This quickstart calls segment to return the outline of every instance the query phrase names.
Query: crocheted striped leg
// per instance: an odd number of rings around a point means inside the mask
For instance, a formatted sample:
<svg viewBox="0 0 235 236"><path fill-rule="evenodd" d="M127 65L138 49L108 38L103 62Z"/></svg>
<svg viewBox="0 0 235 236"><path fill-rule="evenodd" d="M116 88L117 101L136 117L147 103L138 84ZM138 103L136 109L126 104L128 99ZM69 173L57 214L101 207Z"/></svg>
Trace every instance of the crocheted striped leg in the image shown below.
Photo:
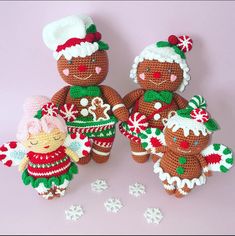
<svg viewBox="0 0 235 236"><path fill-rule="evenodd" d="M140 143L137 143L133 141L130 142L131 148L132 157L136 162L140 163L144 163L149 160L150 155L150 153L149 155L145 149L144 150Z"/></svg>
<svg viewBox="0 0 235 236"><path fill-rule="evenodd" d="M93 160L97 163L104 163L108 161L112 147L102 147L94 143L93 144L91 152L91 156Z"/></svg>
<svg viewBox="0 0 235 236"><path fill-rule="evenodd" d="M91 156L89 155L81 158L80 158L78 162L77 163L77 164L84 165L89 163L91 159Z"/></svg>
<svg viewBox="0 0 235 236"><path fill-rule="evenodd" d="M64 180L64 183L58 186L56 184L54 187L55 195L56 197L60 197L64 196L67 188L70 182L68 180Z"/></svg>
<svg viewBox="0 0 235 236"><path fill-rule="evenodd" d="M164 180L163 182L162 180L163 186L166 192L170 195L174 194L176 190L175 186L171 184L168 183L167 180Z"/></svg>
<svg viewBox="0 0 235 236"><path fill-rule="evenodd" d="M178 188L175 192L175 197L180 198L184 197L184 196L188 195L188 193L192 190L186 186L188 185L186 185L182 188Z"/></svg>
<svg viewBox="0 0 235 236"><path fill-rule="evenodd" d="M38 187L34 189L38 192L38 194L41 196L45 199L50 200L52 200L55 196L54 192L54 188L53 187L51 188L46 188L43 183L40 183Z"/></svg>

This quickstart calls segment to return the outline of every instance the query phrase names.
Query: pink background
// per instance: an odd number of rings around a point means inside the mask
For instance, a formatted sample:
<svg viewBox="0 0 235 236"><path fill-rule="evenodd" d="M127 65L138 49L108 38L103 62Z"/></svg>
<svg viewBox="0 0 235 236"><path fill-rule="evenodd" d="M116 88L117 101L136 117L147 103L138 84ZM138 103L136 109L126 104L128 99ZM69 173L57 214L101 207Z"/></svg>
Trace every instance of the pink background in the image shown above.
<svg viewBox="0 0 235 236"><path fill-rule="evenodd" d="M187 54L187 58L191 71L192 80L183 95L188 99L195 94L202 94L208 102L210 112L223 129L214 134L213 141L226 144L233 149L235 145L233 123L235 119L234 102L234 42L235 2L105 2L69 2L52 2L0 2L0 55L1 78L0 97L1 105L0 128L0 143L10 140L15 139L16 128L22 113L22 103L27 96L38 94L50 96L64 85L56 70L56 63L52 56L52 52L44 45L41 35L43 26L48 23L65 16L80 13L85 13L92 16L105 41L109 43L110 71L106 83L117 89L123 95L138 87L129 78L129 72L134 58L145 46L160 40L166 40L170 34L190 34L194 41L193 50ZM196 188L188 197L178 200L165 194L158 177L154 175L152 162L140 165L131 160L127 140L118 133L111 159L107 164L97 165L92 161L89 165L80 167L80 173L73 181L69 190L64 198L53 201L46 201L37 196L32 188L23 186L19 172L14 168L8 169L0 165L0 183L1 187L0 204L0 233L37 234L188 234L224 234L235 233L235 174L234 169L226 175L216 174L209 180L206 186ZM146 223L143 214L147 207L159 207L165 216L160 225L150 225ZM81 204L85 210L85 214L80 221L75 223L65 220L64 210L75 203ZM120 197L125 207L116 215L105 212L103 204L108 197ZM128 185L137 182L145 184L147 189L147 194L137 200L128 194ZM103 178L107 180L110 186L109 190L100 194L91 193L90 183L98 178Z"/></svg>

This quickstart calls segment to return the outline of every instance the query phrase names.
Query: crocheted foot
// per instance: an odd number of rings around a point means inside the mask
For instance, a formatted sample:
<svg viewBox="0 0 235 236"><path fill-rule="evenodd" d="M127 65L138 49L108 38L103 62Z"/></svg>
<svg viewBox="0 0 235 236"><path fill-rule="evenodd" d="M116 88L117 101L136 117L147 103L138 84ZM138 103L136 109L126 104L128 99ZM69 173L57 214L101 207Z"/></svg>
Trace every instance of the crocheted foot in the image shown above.
<svg viewBox="0 0 235 236"><path fill-rule="evenodd" d="M63 197L65 194L67 188L61 188L55 187L55 191L54 189L55 193L54 194L55 196L56 197Z"/></svg>
<svg viewBox="0 0 235 236"><path fill-rule="evenodd" d="M43 197L43 198L47 200L51 200L56 197L54 193L54 190L52 189L50 189L46 192L42 193L38 193L39 195Z"/></svg>
<svg viewBox="0 0 235 236"><path fill-rule="evenodd" d="M184 188L180 188L175 191L175 197L180 198L184 197L184 196L188 195L188 193L192 190L187 187L182 187Z"/></svg>
<svg viewBox="0 0 235 236"><path fill-rule="evenodd" d="M77 163L77 164L84 165L89 163L91 159L91 156L89 155L81 158L80 158L78 162Z"/></svg>
<svg viewBox="0 0 235 236"><path fill-rule="evenodd" d="M150 156L150 154L148 154L146 150L142 148L141 144L134 142L130 142L131 148L132 157L135 161L139 163L143 163L147 162Z"/></svg>
<svg viewBox="0 0 235 236"><path fill-rule="evenodd" d="M166 192L170 195L176 194L175 193L176 189L175 186L170 184L169 184L166 180L162 182L163 184L163 186Z"/></svg>
<svg viewBox="0 0 235 236"><path fill-rule="evenodd" d="M111 148L112 147L108 148L101 147L95 144L94 143L91 151L91 156L93 160L97 163L101 164L104 163L108 161L110 154Z"/></svg>

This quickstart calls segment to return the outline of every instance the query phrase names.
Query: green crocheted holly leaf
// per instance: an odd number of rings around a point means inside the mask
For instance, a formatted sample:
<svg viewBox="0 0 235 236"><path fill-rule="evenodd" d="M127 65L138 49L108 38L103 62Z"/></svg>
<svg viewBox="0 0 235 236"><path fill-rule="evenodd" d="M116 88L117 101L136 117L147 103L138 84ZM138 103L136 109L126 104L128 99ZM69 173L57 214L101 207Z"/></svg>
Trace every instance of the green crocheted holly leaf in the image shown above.
<svg viewBox="0 0 235 236"><path fill-rule="evenodd" d="M42 114L42 110L40 110L42 109L38 110L36 116L35 114L34 118L41 119L43 115Z"/></svg>
<svg viewBox="0 0 235 236"><path fill-rule="evenodd" d="M182 59L185 59L186 58L184 52L180 50L177 46L174 45L173 48L176 53L180 55Z"/></svg>
<svg viewBox="0 0 235 236"><path fill-rule="evenodd" d="M99 50L108 50L109 48L108 44L102 41L98 41L97 44L98 42Z"/></svg>
<svg viewBox="0 0 235 236"><path fill-rule="evenodd" d="M86 30L87 35L89 33L96 33L97 31L96 26L93 24L91 24Z"/></svg>
<svg viewBox="0 0 235 236"><path fill-rule="evenodd" d="M156 46L159 47L171 47L171 44L168 42L164 41L160 41L156 43Z"/></svg>
<svg viewBox="0 0 235 236"><path fill-rule="evenodd" d="M177 111L177 114L182 117L187 118L191 118L190 114L192 110L193 109L188 109L190 108L186 109L182 109Z"/></svg>
<svg viewBox="0 0 235 236"><path fill-rule="evenodd" d="M215 120L213 119L209 119L208 121L204 123L204 124L209 131L215 131L219 129L219 127Z"/></svg>

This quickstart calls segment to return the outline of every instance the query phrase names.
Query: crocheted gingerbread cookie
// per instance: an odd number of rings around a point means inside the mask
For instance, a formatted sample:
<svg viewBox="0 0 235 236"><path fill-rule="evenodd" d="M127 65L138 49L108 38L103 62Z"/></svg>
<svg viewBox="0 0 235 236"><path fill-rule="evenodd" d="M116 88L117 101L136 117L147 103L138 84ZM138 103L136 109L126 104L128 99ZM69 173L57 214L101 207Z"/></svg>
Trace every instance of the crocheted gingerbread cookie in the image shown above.
<svg viewBox="0 0 235 236"><path fill-rule="evenodd" d="M132 156L134 160L141 163L148 161L149 155L142 147L138 138L138 134L137 130L133 129L133 121L137 125L141 122L148 123L147 127L142 125L142 131L148 127L163 129L162 119L167 117L169 111L181 109L186 107L187 101L175 92L178 90L182 92L190 79L190 77L188 73L189 69L186 63L184 52L191 50L192 46L192 40L187 36L182 36L178 37L171 35L166 42L161 41L148 46L142 51L140 55L136 57L129 76L137 83L140 85L141 89L134 90L126 95L123 100L127 108L132 110L130 118L128 123L123 122L120 126L121 132L130 139Z"/></svg>
<svg viewBox="0 0 235 236"><path fill-rule="evenodd" d="M92 157L96 162L101 163L106 162L109 158L115 135L115 125L118 120L124 121L128 121L128 110L126 109L120 96L114 89L105 85L98 85L106 79L108 71L108 57L106 52L109 48L107 44L101 41L101 34L97 30L95 25L91 18L87 16L70 16L49 24L44 28L43 35L44 42L50 49L54 51L54 55L57 61L57 65L59 73L63 80L70 85L63 88L52 96L52 101L60 107L69 106L69 108L64 110L66 120L69 132L73 133L75 132L84 133L93 141L91 156L87 156L79 160L79 164L85 164L89 162Z"/></svg>

